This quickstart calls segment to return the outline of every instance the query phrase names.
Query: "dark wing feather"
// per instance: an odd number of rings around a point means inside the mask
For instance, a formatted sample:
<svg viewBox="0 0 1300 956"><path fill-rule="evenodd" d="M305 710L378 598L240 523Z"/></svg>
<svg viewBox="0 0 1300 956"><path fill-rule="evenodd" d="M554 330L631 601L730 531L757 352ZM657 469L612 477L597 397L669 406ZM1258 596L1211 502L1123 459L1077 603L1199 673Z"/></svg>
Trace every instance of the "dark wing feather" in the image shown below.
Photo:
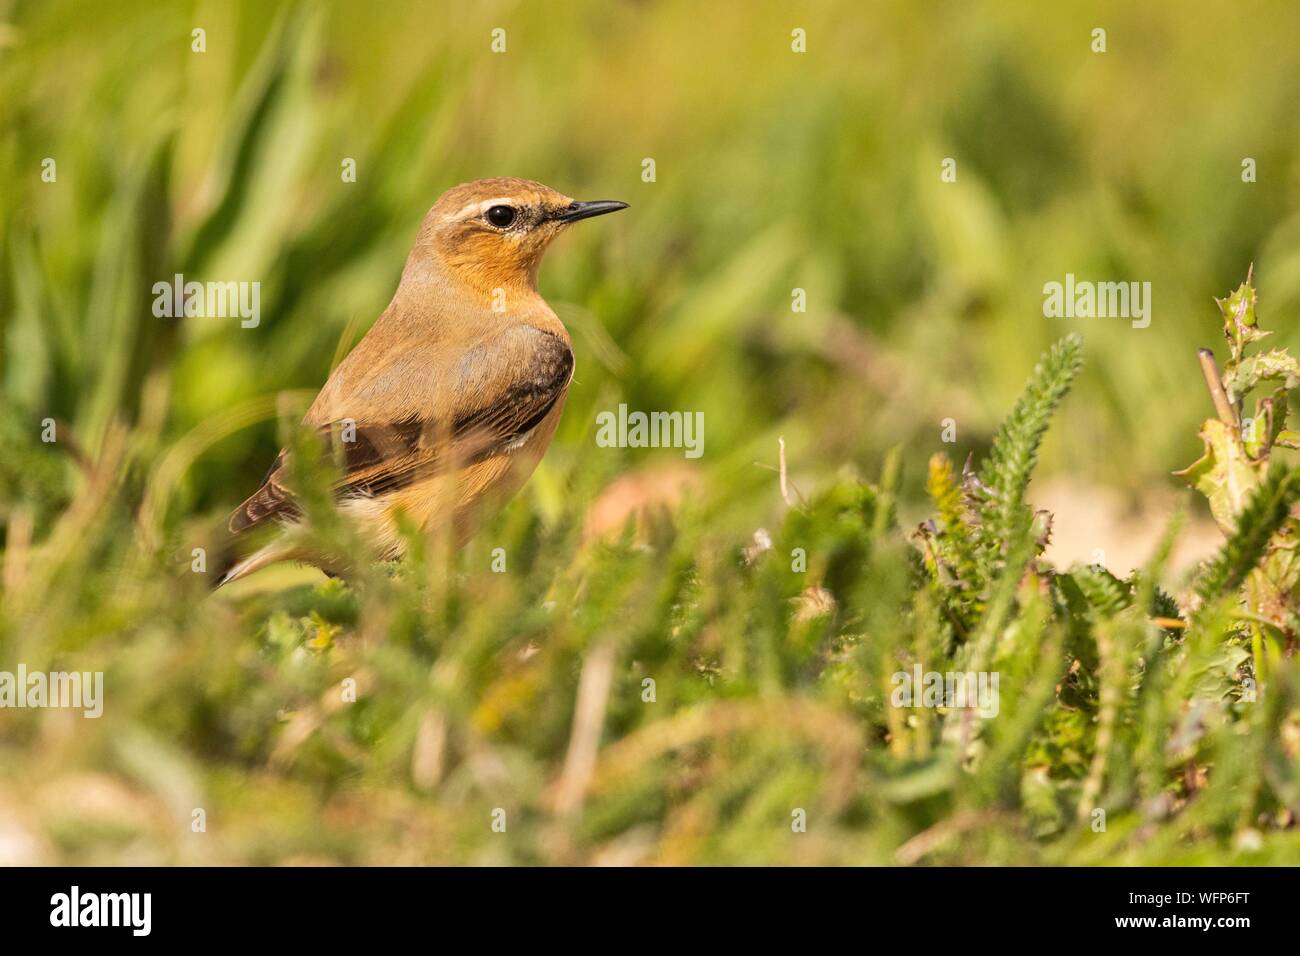
<svg viewBox="0 0 1300 956"><path fill-rule="evenodd" d="M485 403L455 415L449 427L444 423L418 419L361 425L339 420L320 427L321 436L342 452L343 476L334 488L339 497L381 495L450 468L462 468L501 453L537 426L550 412L571 381L574 365L572 353L566 342L553 334L541 332L538 346L507 387ZM228 527L236 534L273 518L293 519L300 513L282 479L287 475L286 451L281 452L262 486L232 514ZM353 441L343 440L354 429Z"/></svg>
<svg viewBox="0 0 1300 956"><path fill-rule="evenodd" d="M274 516L289 518L297 515L298 511L288 492L278 480L284 466L286 453L281 451L257 492L244 501L231 515L228 524L230 531L236 533L246 530Z"/></svg>

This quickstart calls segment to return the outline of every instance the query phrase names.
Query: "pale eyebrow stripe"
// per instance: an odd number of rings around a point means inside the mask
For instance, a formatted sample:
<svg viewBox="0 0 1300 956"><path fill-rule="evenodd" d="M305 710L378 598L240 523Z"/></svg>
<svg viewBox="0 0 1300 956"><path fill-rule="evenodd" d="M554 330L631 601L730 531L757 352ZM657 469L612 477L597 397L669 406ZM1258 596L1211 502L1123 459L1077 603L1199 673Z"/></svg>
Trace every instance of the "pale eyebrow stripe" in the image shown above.
<svg viewBox="0 0 1300 956"><path fill-rule="evenodd" d="M492 199L480 201L474 201L469 203L453 214L452 218L458 219L473 210L477 213L481 213L493 205L502 204L513 205L513 200L509 197L498 197Z"/></svg>

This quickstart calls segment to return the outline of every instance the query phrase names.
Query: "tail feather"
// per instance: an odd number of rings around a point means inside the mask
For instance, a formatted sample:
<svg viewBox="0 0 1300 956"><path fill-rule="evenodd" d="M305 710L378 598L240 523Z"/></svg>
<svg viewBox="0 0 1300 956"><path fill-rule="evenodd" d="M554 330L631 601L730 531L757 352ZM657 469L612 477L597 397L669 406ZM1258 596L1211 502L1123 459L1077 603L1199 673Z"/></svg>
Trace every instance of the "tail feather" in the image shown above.
<svg viewBox="0 0 1300 956"><path fill-rule="evenodd" d="M293 549L282 542L274 542L263 547L244 558L236 560L217 579L213 586L213 590L253 573L268 565L290 558Z"/></svg>

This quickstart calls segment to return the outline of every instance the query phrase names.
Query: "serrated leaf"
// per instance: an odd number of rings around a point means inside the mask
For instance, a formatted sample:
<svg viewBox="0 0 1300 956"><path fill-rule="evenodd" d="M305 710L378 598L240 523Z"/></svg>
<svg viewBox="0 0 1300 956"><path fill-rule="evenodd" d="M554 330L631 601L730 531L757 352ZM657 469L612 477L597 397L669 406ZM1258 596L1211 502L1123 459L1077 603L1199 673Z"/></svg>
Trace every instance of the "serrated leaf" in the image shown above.
<svg viewBox="0 0 1300 956"><path fill-rule="evenodd" d="M1273 380L1282 381L1288 390L1300 386L1300 362L1283 349L1261 353L1243 358L1240 362L1229 366L1223 377L1223 384L1230 400L1236 402L1262 382Z"/></svg>
<svg viewBox="0 0 1300 956"><path fill-rule="evenodd" d="M1272 333L1260 330L1257 325L1257 295L1248 275L1247 280L1225 299L1215 299L1224 321L1224 335L1232 345L1234 358L1240 360L1245 345L1263 338Z"/></svg>
<svg viewBox="0 0 1300 956"><path fill-rule="evenodd" d="M1173 474L1184 478L1207 498L1216 521L1225 532L1231 534L1236 527L1236 517L1244 505L1249 495L1259 482L1257 470L1260 466L1250 460L1236 432L1218 419L1208 419L1199 433L1205 445L1205 454L1190 466Z"/></svg>
<svg viewBox="0 0 1300 956"><path fill-rule="evenodd" d="M1102 567L1091 565L1081 565L1072 569L1069 574L1089 604L1099 617L1104 618L1110 617L1129 605L1131 601L1131 587Z"/></svg>
<svg viewBox="0 0 1300 956"><path fill-rule="evenodd" d="M1256 307L1257 303L1257 293L1248 279L1228 296L1222 299L1215 298L1225 322L1225 327L1255 327L1257 323Z"/></svg>
<svg viewBox="0 0 1300 956"><path fill-rule="evenodd" d="M982 531L989 546L1000 552L1015 540L1033 518L1025 502L1027 488L1041 442L1053 413L1082 367L1082 340L1076 333L1056 343L1040 361L1012 411L1003 422L994 439L992 449L978 477L986 492L980 512Z"/></svg>

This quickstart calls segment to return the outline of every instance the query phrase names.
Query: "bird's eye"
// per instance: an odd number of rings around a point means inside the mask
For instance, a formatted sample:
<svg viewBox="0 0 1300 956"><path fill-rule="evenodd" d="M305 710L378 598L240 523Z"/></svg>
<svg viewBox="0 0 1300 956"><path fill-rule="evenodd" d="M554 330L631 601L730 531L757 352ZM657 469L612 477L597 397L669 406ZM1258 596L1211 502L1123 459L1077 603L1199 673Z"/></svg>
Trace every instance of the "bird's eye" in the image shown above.
<svg viewBox="0 0 1300 956"><path fill-rule="evenodd" d="M486 215L487 220L495 227L504 229L508 227L515 221L517 213L513 207L506 205L494 205L487 210Z"/></svg>

